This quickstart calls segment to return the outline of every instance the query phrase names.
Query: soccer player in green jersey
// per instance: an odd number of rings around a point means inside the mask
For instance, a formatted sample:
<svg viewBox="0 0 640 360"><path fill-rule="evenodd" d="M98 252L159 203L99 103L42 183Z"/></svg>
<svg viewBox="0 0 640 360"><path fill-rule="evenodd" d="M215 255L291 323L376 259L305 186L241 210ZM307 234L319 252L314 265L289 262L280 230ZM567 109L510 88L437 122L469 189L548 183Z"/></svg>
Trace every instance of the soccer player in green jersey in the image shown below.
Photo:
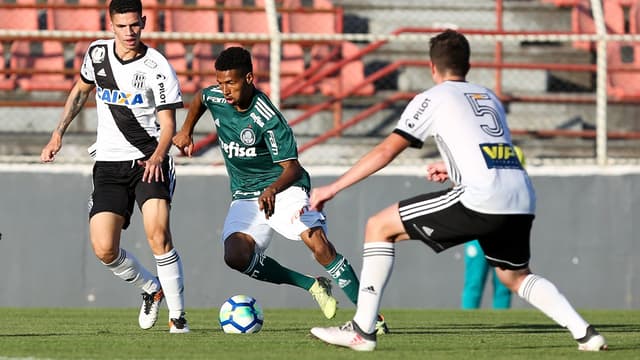
<svg viewBox="0 0 640 360"><path fill-rule="evenodd" d="M229 174L232 200L223 228L224 260L229 267L259 280L279 284L287 284L308 290L317 302L327 318L334 318L336 311L336 300L331 294L331 280L321 277L315 278L285 267L265 254L274 231L291 240L302 240L312 252L317 262L321 264L353 303L357 302L359 281L347 259L337 252L326 236L326 224L324 214L309 209L310 177L298 161L297 147L294 135L285 118L274 106L266 95L255 87L251 56L246 49L239 47L230 47L219 54L215 64L218 85L210 86L198 92L192 102L182 128L173 138L173 143L185 155L191 156L193 149L193 129L206 110L210 111L216 127L221 151ZM381 317L378 326L381 332L387 332L384 322Z"/></svg>

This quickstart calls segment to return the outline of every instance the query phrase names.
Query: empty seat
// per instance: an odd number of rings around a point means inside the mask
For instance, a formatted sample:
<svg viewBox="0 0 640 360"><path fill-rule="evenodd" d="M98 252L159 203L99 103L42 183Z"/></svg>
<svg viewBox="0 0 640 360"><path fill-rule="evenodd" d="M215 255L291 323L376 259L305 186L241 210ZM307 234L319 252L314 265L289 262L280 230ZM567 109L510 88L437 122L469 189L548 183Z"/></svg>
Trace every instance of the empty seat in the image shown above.
<svg viewBox="0 0 640 360"><path fill-rule="evenodd" d="M224 32L262 33L268 33L268 22L265 10L265 1L263 0L248 1L244 0L225 0L224 5L225 9L223 13L223 28ZM255 7L263 10L253 10L247 9L245 10L239 9L243 7Z"/></svg>
<svg viewBox="0 0 640 360"><path fill-rule="evenodd" d="M197 79L198 86L201 88L216 84L215 67L215 62L217 55L222 49L222 45L209 43L196 43L193 48L193 70Z"/></svg>
<svg viewBox="0 0 640 360"><path fill-rule="evenodd" d="M184 9L173 9L169 8L164 11L165 15L165 30L173 32L217 33L219 32L218 19L218 13L215 8L216 4L216 0L167 0L165 5L172 6L185 6L194 10ZM202 7L208 7L203 9Z"/></svg>
<svg viewBox="0 0 640 360"><path fill-rule="evenodd" d="M596 30L590 2L590 0L579 0L572 10L572 31L575 33L595 34ZM605 24L607 33L625 33L625 23L624 6L626 6L623 0L608 0L603 2L603 8ZM590 51L594 49L594 43L590 41L574 41L573 46L578 49Z"/></svg>
<svg viewBox="0 0 640 360"><path fill-rule="evenodd" d="M373 84L361 85L365 78L364 65L361 60L357 60L347 63L338 70L338 74L322 80L318 85L322 94L329 96L338 96L354 89L353 95L366 96L371 95L375 92L375 88ZM341 46L341 58L347 58L355 55L360 51L357 45L344 41ZM334 65L339 59L328 63L324 66L327 68Z"/></svg>
<svg viewBox="0 0 640 360"><path fill-rule="evenodd" d="M97 6L94 8L84 8L80 7L70 8L52 8L48 10L47 25L50 30L67 30L90 31L100 31L105 29L103 8L105 5L98 0L53 0L53 5L68 5L91 6Z"/></svg>
<svg viewBox="0 0 640 360"><path fill-rule="evenodd" d="M610 67L608 74L607 89L609 95L617 99L640 98L640 44L621 42L611 42L607 44L607 61Z"/></svg>
<svg viewBox="0 0 640 360"><path fill-rule="evenodd" d="M282 31L286 33L314 33L329 34L343 32L338 27L338 23L333 5L329 0L283 0L283 7L287 10L282 12ZM312 69L321 66L321 63L326 62L331 55L333 46L329 44L325 44L320 43L302 50L309 54L304 57L310 59L309 66ZM299 90L299 92L308 94L316 92L316 85L309 85Z"/></svg>
<svg viewBox="0 0 640 360"><path fill-rule="evenodd" d="M2 43L0 42L0 57L0 90L13 90L16 84L15 82L16 74L9 74L2 72L8 68L6 60L4 57L4 49Z"/></svg>
<svg viewBox="0 0 640 360"><path fill-rule="evenodd" d="M226 9L223 14L223 31L228 32L263 33L269 33L267 16L264 9L265 5L265 0L246 1L240 0L225 0L224 4L226 8L235 8L233 9ZM302 74L305 66L303 49L297 44L283 44L281 50L280 68L281 76L281 88L293 80L298 75ZM254 69L254 73L256 80L256 85L265 92L269 93L270 53L270 47L268 43L243 44L243 46L251 50ZM263 10L241 10L242 7L253 7ZM229 43L224 46L228 47Z"/></svg>
<svg viewBox="0 0 640 360"><path fill-rule="evenodd" d="M0 27L3 29L39 30L38 19L39 10L35 8L19 8L20 5L35 5L37 0L0 0L4 3L17 5L15 9L11 8L4 8L0 10Z"/></svg>
<svg viewBox="0 0 640 360"><path fill-rule="evenodd" d="M162 52L165 56L176 72L180 85L181 90L186 93L192 93L196 91L197 83L192 74L190 74L191 70L191 60L184 45L184 44L176 42L169 42L158 47L158 50Z"/></svg>
<svg viewBox="0 0 640 360"><path fill-rule="evenodd" d="M640 0L636 0L630 5L629 12L629 29L631 33L635 34L639 34L640 32Z"/></svg>
<svg viewBox="0 0 640 360"><path fill-rule="evenodd" d="M67 77L63 72L65 68L65 61L63 47L61 43L57 41L16 41L11 45L10 54L11 57L10 62L12 69L20 71L17 78L17 83L19 87L25 90L70 90L72 83L71 76Z"/></svg>

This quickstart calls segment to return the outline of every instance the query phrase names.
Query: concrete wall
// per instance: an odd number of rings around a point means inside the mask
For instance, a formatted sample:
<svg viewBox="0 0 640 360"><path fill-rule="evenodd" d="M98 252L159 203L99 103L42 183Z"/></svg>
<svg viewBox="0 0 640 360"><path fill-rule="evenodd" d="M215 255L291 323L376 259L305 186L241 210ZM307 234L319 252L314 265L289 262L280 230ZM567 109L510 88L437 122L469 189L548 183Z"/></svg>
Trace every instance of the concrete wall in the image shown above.
<svg viewBox="0 0 640 360"><path fill-rule="evenodd" d="M138 291L115 277L94 258L88 239L87 198L91 188L89 167L72 168L56 164L48 166L11 166L0 169L0 306L32 307L136 307L139 303ZM532 268L538 273L552 280L578 308L640 309L640 247L636 238L640 228L635 223L640 213L640 170L601 173L600 169L584 176L582 170L561 174L553 170L531 169L538 196L538 212L534 228L532 246ZM265 307L315 307L307 293L295 288L261 283L226 268L223 262L219 239L229 200L228 181L224 172L210 167L199 172L179 166L177 188L172 215L172 229L176 244L185 265L187 307L199 308L218 307L230 294L245 293L257 297ZM398 245L395 268L382 307L459 308L463 266L461 246L436 255L420 242L405 242ZM441 187L426 182L420 174L423 169L413 169L414 175L387 174L373 177L342 193L328 205L329 235L339 251L348 257L357 271L361 268L362 233L367 217L401 198ZM268 254L281 262L302 272L317 275L324 274L322 267L315 263L304 244L276 237ZM155 266L140 225L140 215L136 211L132 227L123 233L122 245L153 270ZM335 172L310 171L317 186L335 178ZM354 308L344 295L336 291L342 308ZM513 307L529 307L526 303L516 298Z"/></svg>

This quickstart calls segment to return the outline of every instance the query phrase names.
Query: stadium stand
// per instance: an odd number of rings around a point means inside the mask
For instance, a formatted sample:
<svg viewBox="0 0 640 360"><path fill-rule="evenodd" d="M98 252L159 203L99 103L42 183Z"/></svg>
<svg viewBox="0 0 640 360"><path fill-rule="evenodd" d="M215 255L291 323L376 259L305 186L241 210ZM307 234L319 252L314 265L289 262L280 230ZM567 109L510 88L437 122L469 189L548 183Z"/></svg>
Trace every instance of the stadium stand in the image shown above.
<svg viewBox="0 0 640 360"><path fill-rule="evenodd" d="M222 47L218 44L203 42L194 45L193 50L193 60L192 64L194 72L198 82L198 86L202 88L216 83L215 72L215 65L216 56L220 51Z"/></svg>
<svg viewBox="0 0 640 360"><path fill-rule="evenodd" d="M595 25L592 12L590 0L578 0L572 9L572 31L577 34L585 33L590 34L595 34ZM603 2L603 10L604 14L606 31L609 33L625 33L625 18L623 6L625 3L620 0L607 0ZM588 51L594 51L594 43L589 41L576 41L572 44L575 48Z"/></svg>
<svg viewBox="0 0 640 360"><path fill-rule="evenodd" d="M157 49L163 53L176 72L177 73L180 84L181 91L185 93L191 93L195 92L198 85L198 82L191 73L192 66L191 55L188 53L187 48L184 44L177 42L167 42L159 45Z"/></svg>
<svg viewBox="0 0 640 360"><path fill-rule="evenodd" d="M613 42L607 45L607 60L611 67L608 77L607 89L609 94L618 99L640 99L640 45L631 43L619 42Z"/></svg>
<svg viewBox="0 0 640 360"><path fill-rule="evenodd" d="M166 0L165 4L168 6L174 6L174 8L169 7L164 10L164 17L165 31L176 32L213 33L219 32L219 21L217 9L210 9L217 6L217 0ZM183 8L175 8L175 7L183 6Z"/></svg>
<svg viewBox="0 0 640 360"><path fill-rule="evenodd" d="M7 67L7 61L4 56L4 48L2 43L0 41L0 54L2 55L0 58L0 90L12 90L16 87L15 78L15 74L6 74L3 72Z"/></svg>
<svg viewBox="0 0 640 360"><path fill-rule="evenodd" d="M10 51L11 57L11 67L15 70L19 70L20 72L17 77L17 83L20 88L27 91L38 90L61 91L70 89L72 84L72 80L59 71L65 68L65 59L63 46L61 42L57 41L16 41L12 43ZM37 68L37 72L32 71Z"/></svg>
<svg viewBox="0 0 640 360"><path fill-rule="evenodd" d="M104 19L105 15L102 9L104 6L102 2L98 0L53 0L52 5L68 5L66 6L80 5L75 7L53 7L47 11L47 28L50 30L65 30L88 31L100 31L105 29ZM88 6L97 6L94 8L88 8Z"/></svg>
<svg viewBox="0 0 640 360"><path fill-rule="evenodd" d="M282 13L282 31L286 33L318 33L331 34L341 32L337 27L336 16L333 11L323 11L326 10L334 10L333 5L330 1L324 0L313 0L309 1L295 0L285 0L283 3L283 8L289 10ZM308 74L319 70L322 65L324 60L331 56L331 44L313 44L304 48L305 58L310 59ZM311 84L299 90L298 93L309 94L314 94L317 90L315 84Z"/></svg>
<svg viewBox="0 0 640 360"><path fill-rule="evenodd" d="M636 0L632 2L629 8L629 29L631 33L636 34L640 34L640 0Z"/></svg>
<svg viewBox="0 0 640 360"><path fill-rule="evenodd" d="M218 3L214 0L167 0L165 5L172 6L165 9L164 14L166 31L173 32L196 33L219 33L219 15L215 7ZM207 51L212 45L203 41L195 44L188 44L174 43L164 48L167 56L178 74L181 85L182 91L186 93L194 92L199 87L206 83L209 83L212 79L201 74L209 64L207 59L214 59L213 54ZM187 77L184 73L191 73Z"/></svg>
<svg viewBox="0 0 640 360"><path fill-rule="evenodd" d="M4 29L35 30L39 30L39 10L36 8L21 7L23 8L2 8L0 12L0 27ZM35 5L37 0L0 0L5 4L9 4L18 6L21 5Z"/></svg>
<svg viewBox="0 0 640 360"><path fill-rule="evenodd" d="M225 9L223 13L223 31L228 32L261 33L269 33L268 22L264 11L256 11L250 9L264 9L265 4L263 0L256 0L247 7L247 1L239 0L224 0ZM297 44L286 43L282 45L282 55L280 60L281 74L281 88L294 81L295 77L303 72L305 65L302 48ZM269 45L264 43L255 43L251 44L242 44L250 48L252 55L257 83L261 90L270 93L269 75L270 63L270 54ZM245 10L241 10L244 5Z"/></svg>

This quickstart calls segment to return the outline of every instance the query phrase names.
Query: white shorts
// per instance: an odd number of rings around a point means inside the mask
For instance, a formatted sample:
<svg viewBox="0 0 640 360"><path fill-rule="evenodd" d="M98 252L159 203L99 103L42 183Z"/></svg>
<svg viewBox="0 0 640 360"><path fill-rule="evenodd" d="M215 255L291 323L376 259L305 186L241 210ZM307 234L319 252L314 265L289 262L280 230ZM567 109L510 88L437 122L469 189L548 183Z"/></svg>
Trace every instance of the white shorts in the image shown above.
<svg viewBox="0 0 640 360"><path fill-rule="evenodd" d="M248 234L254 238L259 251L264 252L270 244L274 230L286 238L292 240L301 240L300 234L313 227L322 227L326 234L326 220L323 213L309 210L309 194L300 187L290 187L276 195L275 209L274 213L269 219L265 218L264 212L260 210L257 198L232 201L225 221L221 239L222 243L233 233L238 232Z"/></svg>

